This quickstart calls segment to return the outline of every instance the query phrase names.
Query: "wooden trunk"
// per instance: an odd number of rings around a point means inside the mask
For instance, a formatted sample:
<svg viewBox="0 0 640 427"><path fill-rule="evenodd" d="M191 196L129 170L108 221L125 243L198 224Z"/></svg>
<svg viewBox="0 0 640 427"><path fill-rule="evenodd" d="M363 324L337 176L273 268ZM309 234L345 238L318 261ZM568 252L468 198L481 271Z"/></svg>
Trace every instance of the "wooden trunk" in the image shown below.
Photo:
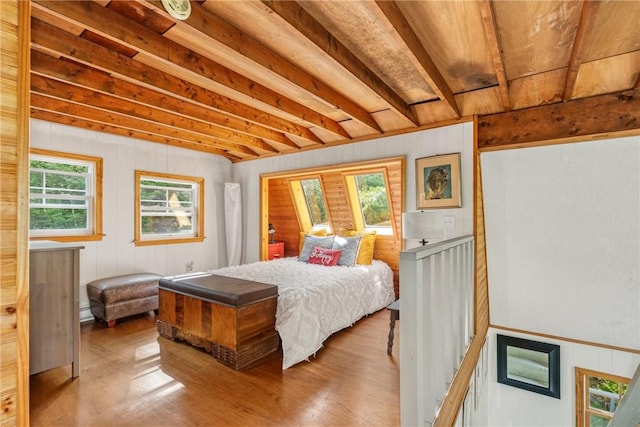
<svg viewBox="0 0 640 427"><path fill-rule="evenodd" d="M161 336L173 340L183 340L210 353L219 361L238 370L277 350L279 343L279 337L275 329L275 318L277 303L277 286L211 275L207 275L193 280L187 279L177 281L164 279L160 280L159 295L159 310L158 331Z"/></svg>

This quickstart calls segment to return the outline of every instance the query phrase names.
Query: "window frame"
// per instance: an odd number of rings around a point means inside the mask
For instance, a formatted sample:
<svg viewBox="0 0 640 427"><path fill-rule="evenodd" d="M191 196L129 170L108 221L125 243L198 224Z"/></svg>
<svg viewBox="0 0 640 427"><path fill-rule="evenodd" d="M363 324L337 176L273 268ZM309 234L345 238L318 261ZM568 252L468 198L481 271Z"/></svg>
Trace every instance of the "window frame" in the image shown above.
<svg viewBox="0 0 640 427"><path fill-rule="evenodd" d="M204 178L137 170L135 170L134 236L134 244L137 246L145 246L171 244L186 243L195 243L204 241ZM141 200L141 181L149 179L170 182L187 183L198 186L194 191L196 199L194 208L193 208L195 219L193 226L193 235L186 236L178 234L174 235L166 234L159 235L159 237L149 237L143 236L141 228L142 221Z"/></svg>
<svg viewBox="0 0 640 427"><path fill-rule="evenodd" d="M277 202L273 200L270 194L270 188L273 182L286 181L285 185L291 192L290 180L294 180L309 176L320 175L325 182L331 179L333 189L337 189L342 185L341 193L331 194L326 194L331 222L332 233L340 234L354 230L352 222L351 213L345 211L350 209L349 202L343 198L344 184L342 173L352 171L386 168L388 180L393 185L389 189L394 226L394 236L377 236L376 241L381 240L386 241L379 252L391 263L393 257L392 253L396 253L404 248L404 241L396 236L402 236L402 212L406 203L405 199L406 171L406 156L395 156L348 163L344 163L295 169L273 172L267 172L260 174L260 208L259 241L260 259L267 259L269 238L268 223L273 222L272 213L280 219L290 220L280 209ZM284 236L285 245L296 245L299 239L293 235L305 230L294 205L291 210L296 213L296 222L298 229L294 231L292 223L287 222L288 226ZM289 197L294 198L292 192ZM284 226L279 228L284 231Z"/></svg>
<svg viewBox="0 0 640 427"><path fill-rule="evenodd" d="M327 231L328 234L332 233L333 227L332 219L327 201L324 183L320 175L313 175L297 177L289 180L289 187L296 211L300 229L304 231L315 231L323 229ZM314 225L311 216L302 184L303 180L318 179L325 207L327 211L328 222L328 226Z"/></svg>
<svg viewBox="0 0 640 427"><path fill-rule="evenodd" d="M30 148L29 169L31 174L31 160L38 160L48 161L69 164L86 163L91 165L92 172L90 176L92 189L87 210L88 218L90 219L91 227L87 232L73 233L58 232L66 230L32 230L29 226L29 239L33 241L40 240L50 240L58 242L68 242L99 241L104 237L102 215L103 217L102 198L103 168L103 159L98 157L76 154L36 148ZM29 209L31 209L31 204L29 200ZM31 193L28 198L31 199Z"/></svg>
<svg viewBox="0 0 640 427"><path fill-rule="evenodd" d="M347 171L342 174L344 182L351 214L354 229L358 231L375 232L379 236L397 237L396 232L396 227L388 175L388 171L386 167L378 167L380 168L364 169ZM383 177L386 191L387 204L389 211L390 224L389 227L368 227L365 223L364 215L357 186L357 177L367 175L376 174L380 173Z"/></svg>
<svg viewBox="0 0 640 427"><path fill-rule="evenodd" d="M576 417L576 427L591 427L589 414L598 415L599 417L612 419L614 413L603 411L590 407L590 394L588 390L590 377L596 377L619 383L626 384L628 388L631 381L629 378L578 367L575 367L576 405L575 409Z"/></svg>

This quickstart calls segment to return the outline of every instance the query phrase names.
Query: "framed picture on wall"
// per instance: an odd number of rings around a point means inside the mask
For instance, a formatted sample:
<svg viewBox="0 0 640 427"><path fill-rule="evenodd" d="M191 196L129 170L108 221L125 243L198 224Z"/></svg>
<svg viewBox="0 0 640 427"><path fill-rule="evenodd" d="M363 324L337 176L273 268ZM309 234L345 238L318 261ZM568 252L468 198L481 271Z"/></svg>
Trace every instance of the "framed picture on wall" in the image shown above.
<svg viewBox="0 0 640 427"><path fill-rule="evenodd" d="M416 159L416 206L418 210L423 209L461 207L460 153L451 153L453 154L440 155Z"/></svg>
<svg viewBox="0 0 640 427"><path fill-rule="evenodd" d="M560 399L560 347L554 344L546 343L497 334L497 382Z"/></svg>

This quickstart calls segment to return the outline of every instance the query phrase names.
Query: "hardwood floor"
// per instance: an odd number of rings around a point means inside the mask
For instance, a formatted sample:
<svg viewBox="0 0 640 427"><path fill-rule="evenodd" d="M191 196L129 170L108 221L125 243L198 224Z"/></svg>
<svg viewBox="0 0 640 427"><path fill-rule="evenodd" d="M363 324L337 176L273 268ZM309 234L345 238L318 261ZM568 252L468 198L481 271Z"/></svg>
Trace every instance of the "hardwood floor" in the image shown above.
<svg viewBox="0 0 640 427"><path fill-rule="evenodd" d="M382 310L331 337L311 362L303 362L283 371L281 352L274 353L239 373L214 360L211 356L189 345L160 338L155 329L155 316L149 314L126 320L109 329L101 324L90 322L82 324L80 376L72 381L70 366L33 375L30 382L31 398L31 427L82 426L277 426L399 426L399 412L398 325L392 355L386 354L390 312Z"/></svg>

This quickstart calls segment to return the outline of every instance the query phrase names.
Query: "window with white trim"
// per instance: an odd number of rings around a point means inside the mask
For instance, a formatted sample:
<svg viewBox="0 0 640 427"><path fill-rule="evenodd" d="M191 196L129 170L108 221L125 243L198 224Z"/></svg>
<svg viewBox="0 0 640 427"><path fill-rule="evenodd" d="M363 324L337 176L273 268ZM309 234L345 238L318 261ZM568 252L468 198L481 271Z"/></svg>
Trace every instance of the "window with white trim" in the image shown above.
<svg viewBox="0 0 640 427"><path fill-rule="evenodd" d="M31 240L46 239L64 241L98 240L102 238L102 203L101 199L102 159L93 157L36 149L32 149L30 157L30 183L29 210L30 236Z"/></svg>
<svg viewBox="0 0 640 427"><path fill-rule="evenodd" d="M169 243L182 243L190 241L203 241L203 233L204 179L198 178L140 171L136 171L136 232L135 241L136 245L162 244Z"/></svg>

